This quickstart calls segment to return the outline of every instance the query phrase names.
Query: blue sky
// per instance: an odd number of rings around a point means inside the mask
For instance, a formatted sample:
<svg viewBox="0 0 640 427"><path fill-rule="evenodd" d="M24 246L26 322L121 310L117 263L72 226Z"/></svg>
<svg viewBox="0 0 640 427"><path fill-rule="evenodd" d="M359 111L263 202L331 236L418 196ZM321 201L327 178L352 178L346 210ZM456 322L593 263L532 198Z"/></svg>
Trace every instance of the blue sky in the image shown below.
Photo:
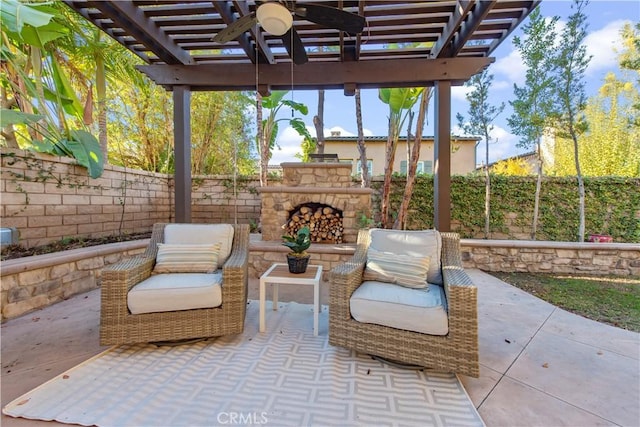
<svg viewBox="0 0 640 427"><path fill-rule="evenodd" d="M640 20L640 2L636 0L615 1L599 0L592 0L585 11L588 17L588 37L586 42L588 54L593 56L586 74L587 96L595 95L602 83L604 76L609 72L618 70L615 47L619 45L619 32L625 22L635 23ZM490 162L501 159L523 152L515 146L519 138L511 133L506 120L513 113L507 101L513 100L513 83L523 84L525 71L512 43L513 35L521 35L523 23L491 54L496 60L488 70L495 76L491 92L493 104L506 103L505 111L496 119L493 135L497 142L490 144L489 151ZM325 136L332 130L340 130L343 135L353 135L357 133L355 114L355 97L345 97L342 90L327 90L325 96ZM387 107L377 97L377 90L362 90L362 110L365 135L387 135ZM275 149L270 164L276 164L288 161L297 161L295 154L300 152L301 138L290 128L285 128L280 131L277 141L281 149ZM559 15L562 24L572 12L570 0L542 0L541 11L544 16ZM293 100L306 104L309 108L309 115L302 117L315 136L312 119L317 109L317 91L294 91ZM456 134L457 122L455 118L458 111L467 117L468 104L465 98L465 87L453 87L452 92L452 128ZM433 135L433 108L430 104L429 122L423 133ZM484 158L484 144L480 145L478 159ZM285 117L291 116L289 110L280 113Z"/></svg>

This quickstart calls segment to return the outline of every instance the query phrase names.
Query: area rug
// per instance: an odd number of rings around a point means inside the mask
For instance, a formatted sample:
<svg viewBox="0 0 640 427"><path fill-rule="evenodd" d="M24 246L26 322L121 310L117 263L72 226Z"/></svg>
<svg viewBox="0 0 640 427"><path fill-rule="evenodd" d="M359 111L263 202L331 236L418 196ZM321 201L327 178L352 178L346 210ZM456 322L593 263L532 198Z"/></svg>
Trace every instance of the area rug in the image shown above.
<svg viewBox="0 0 640 427"><path fill-rule="evenodd" d="M267 302L267 332L258 333L258 302L250 301L248 305L245 332L241 335L176 346L135 345L115 347L75 367L11 402L2 411L9 416L84 425L111 426L214 426L220 425L319 426L401 425L410 426L484 426L483 422L455 374L400 369L348 350L329 345L327 335L328 312L325 306L320 314L320 336L313 336L312 305L281 303L275 312Z"/></svg>

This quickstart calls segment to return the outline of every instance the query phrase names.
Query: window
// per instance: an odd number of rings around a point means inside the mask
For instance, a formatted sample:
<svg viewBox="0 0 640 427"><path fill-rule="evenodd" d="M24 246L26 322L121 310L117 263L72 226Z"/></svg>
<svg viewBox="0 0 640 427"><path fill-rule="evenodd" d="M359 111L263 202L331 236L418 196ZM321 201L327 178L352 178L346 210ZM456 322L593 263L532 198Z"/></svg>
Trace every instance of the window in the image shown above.
<svg viewBox="0 0 640 427"><path fill-rule="evenodd" d="M360 159L358 159L356 163L356 176L360 176L362 172L362 167ZM367 160L367 164L368 174L369 177L372 177L373 165L373 161L371 160Z"/></svg>
<svg viewBox="0 0 640 427"><path fill-rule="evenodd" d="M418 161L417 168L417 174L433 174L433 161ZM406 160L402 160L400 163L400 174L407 175L408 165Z"/></svg>

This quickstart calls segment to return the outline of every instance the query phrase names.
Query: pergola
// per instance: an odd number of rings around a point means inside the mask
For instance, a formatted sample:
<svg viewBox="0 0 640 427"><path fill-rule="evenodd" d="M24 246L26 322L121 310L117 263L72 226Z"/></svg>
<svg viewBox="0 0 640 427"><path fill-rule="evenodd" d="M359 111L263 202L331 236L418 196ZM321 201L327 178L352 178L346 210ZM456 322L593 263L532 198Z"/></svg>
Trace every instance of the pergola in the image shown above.
<svg viewBox="0 0 640 427"><path fill-rule="evenodd" d="M257 90L264 94L273 89L343 89L346 95L353 95L356 88L434 86L435 92L434 227L442 231L450 231L450 177L451 87L462 83L494 62L490 55L541 1L482 0L428 1L361 0L315 1L298 0L283 3L300 7L307 3L328 5L366 17L365 31L355 36L314 24L298 17L294 18L294 27L307 50L309 62L302 65L293 65L280 38L266 33L257 25L234 41L221 45L211 39L229 24L254 11L257 6L255 0L230 0L218 1L196 0L64 0L67 4L146 62L140 69L158 84L173 92L174 105L175 173L175 218L177 222L191 222L190 95L192 91Z"/></svg>

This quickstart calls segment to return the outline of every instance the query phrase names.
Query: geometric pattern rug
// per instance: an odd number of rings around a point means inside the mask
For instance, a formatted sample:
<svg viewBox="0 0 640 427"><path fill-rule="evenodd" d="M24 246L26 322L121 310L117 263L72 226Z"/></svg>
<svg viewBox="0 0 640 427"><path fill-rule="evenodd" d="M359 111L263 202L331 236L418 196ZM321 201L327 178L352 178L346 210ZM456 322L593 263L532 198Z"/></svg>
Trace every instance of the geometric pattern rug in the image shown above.
<svg viewBox="0 0 640 427"><path fill-rule="evenodd" d="M230 425L303 426L383 426L485 426L455 374L401 369L345 349L329 345L327 334L328 313L325 305L320 314L319 336L313 336L312 305L281 302L275 312L267 301L267 332L258 333L258 302L249 301L244 334L176 346L157 346L150 344L116 346L73 368L11 402L2 411L9 416L82 425L113 426L203 426Z"/></svg>

